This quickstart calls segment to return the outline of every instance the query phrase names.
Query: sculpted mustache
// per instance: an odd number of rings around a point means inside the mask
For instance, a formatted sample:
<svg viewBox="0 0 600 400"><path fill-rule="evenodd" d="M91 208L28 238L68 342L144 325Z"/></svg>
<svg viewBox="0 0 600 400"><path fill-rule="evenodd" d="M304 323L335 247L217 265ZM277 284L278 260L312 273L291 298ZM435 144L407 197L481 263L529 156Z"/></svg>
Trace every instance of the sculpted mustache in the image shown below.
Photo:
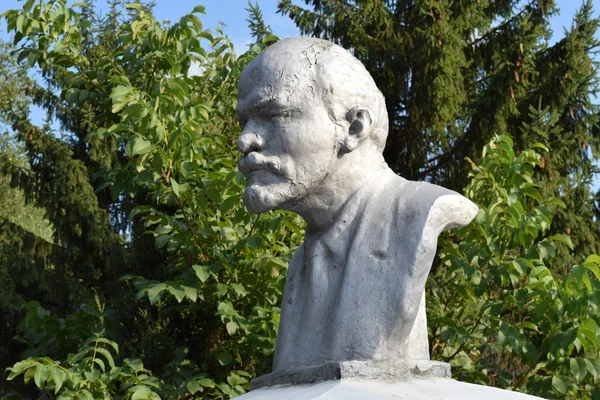
<svg viewBox="0 0 600 400"><path fill-rule="evenodd" d="M238 163L238 167L241 173L246 174L258 170L268 170L274 172L281 172L281 167L279 161L265 156L258 153L253 152L242 158Z"/></svg>

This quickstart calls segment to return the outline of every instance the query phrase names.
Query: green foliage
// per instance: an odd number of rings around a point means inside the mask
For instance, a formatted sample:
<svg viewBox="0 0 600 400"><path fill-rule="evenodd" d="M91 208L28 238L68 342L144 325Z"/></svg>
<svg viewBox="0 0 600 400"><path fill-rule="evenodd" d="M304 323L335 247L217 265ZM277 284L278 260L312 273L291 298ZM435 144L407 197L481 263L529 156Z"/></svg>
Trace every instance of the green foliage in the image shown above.
<svg viewBox="0 0 600 400"><path fill-rule="evenodd" d="M600 389L600 331L599 327L600 273L598 256L592 254L582 264L569 265L566 277L557 276L549 267L554 260L558 242L573 247L568 235L543 236L550 228L553 210L564 205L559 199L541 197L540 182L535 180L535 170L542 167L542 157L537 150L548 151L544 145L536 144L515 156L513 141L507 136L496 136L483 150L481 165L472 164L471 182L466 189L466 195L481 207L474 223L443 238L440 265L429 280L428 299L428 314L432 340L432 357L452 363L453 375L458 379L526 392L547 398L592 398Z"/></svg>
<svg viewBox="0 0 600 400"><path fill-rule="evenodd" d="M20 339L30 343L29 353L38 352L47 356L31 356L9 368L8 381L22 375L26 383L33 380L37 388L51 398L62 399L160 399L156 392L160 387L159 381L150 375L148 370L144 369L142 361L135 359L124 359L122 365L115 364L114 355L119 354L119 346L114 342L104 337L103 323L104 319L103 307L96 297L96 305L83 305L78 312L71 315L66 320L58 318L35 302L28 303L28 312L24 322L25 337ZM73 349L78 349L73 353L69 352L64 361L56 361L46 355L56 352L62 352ZM20 398L15 394L8 394L6 398Z"/></svg>
<svg viewBox="0 0 600 400"><path fill-rule="evenodd" d="M11 176L7 175L9 165L23 170L28 168L24 147L10 131L13 121L20 119L28 114L31 101L26 95L31 84L26 67L17 63L16 58L11 55L13 47L0 40L0 202L3 206L0 210L0 284L2 288L0 292L0 313L2 320L0 327L0 343L10 343L18 325L24 314L21 308L28 299L29 295L36 294L41 298L48 299L48 295L53 292L53 282L52 275L46 268L49 263L42 259L55 251L53 241L54 231L52 226L44 216L44 210L31 204L26 204L23 189L11 187ZM4 379L4 369L14 363L24 348L18 345L0 347L0 379Z"/></svg>
<svg viewBox="0 0 600 400"><path fill-rule="evenodd" d="M138 3L127 4L128 17L118 20L108 54L100 55L86 47L81 26L93 30L93 20L58 1L6 13L8 25L17 29L16 40L25 44L18 54L46 72L60 91L60 109L82 109L93 99L93 114L101 117L84 138L91 150L111 143L121 152L118 162L93 161L90 149L84 158L77 153L78 143L71 147L48 135L42 136L43 145L34 150L52 159L52 166L62 162L73 163L73 170L86 169L101 181L95 193L109 192L114 200L129 199L133 253L142 250L143 236L153 236L154 253L165 261L147 275L129 274L123 279L136 287L139 308L122 303L133 315L124 312L105 328L122 338L124 348L145 361L162 381L160 392L162 397L199 396L206 398L228 398L244 392L249 386L249 377L268 371L279 322L279 305L291 249L300 242L302 223L299 217L278 213L250 217L241 204L244 181L237 169L235 142L240 133L237 121L233 119L237 94L237 79L243 67L262 49L260 45L238 58L231 43L218 29L216 33L203 30L198 14L203 11L201 6L172 25L159 24L148 10ZM95 201L86 188L65 187L60 191ZM73 222L62 217L57 232L72 231ZM38 30L32 20L46 19L48 30ZM75 202L73 211L86 210L86 204ZM262 42L268 44L275 39L267 34ZM68 238L74 250L83 247ZM56 183L55 174L42 181ZM69 363L65 354L57 360ZM45 206L57 207L54 199ZM103 235L92 233L92 241ZM96 381L82 380L87 386Z"/></svg>
<svg viewBox="0 0 600 400"><path fill-rule="evenodd" d="M266 25L263 18L263 15L259 7L258 3L252 4L250 0L248 0L248 8L244 9L249 13L249 17L247 20L252 35L255 39L255 44L261 44L266 39L273 41L278 39L273 36L270 26Z"/></svg>

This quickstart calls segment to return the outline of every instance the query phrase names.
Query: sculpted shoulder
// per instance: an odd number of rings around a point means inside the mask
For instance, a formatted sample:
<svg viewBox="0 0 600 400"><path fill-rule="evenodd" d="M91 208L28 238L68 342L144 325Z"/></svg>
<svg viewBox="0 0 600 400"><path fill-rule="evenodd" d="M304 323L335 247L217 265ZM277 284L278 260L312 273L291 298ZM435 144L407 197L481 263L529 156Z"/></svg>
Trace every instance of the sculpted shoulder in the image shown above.
<svg viewBox="0 0 600 400"><path fill-rule="evenodd" d="M475 204L465 197L454 191L444 188L440 186L424 182L409 181L404 193L407 207L423 211L427 213L427 224L433 228L437 228L440 232L446 229L461 227L465 226L473 220L477 214L478 208Z"/></svg>

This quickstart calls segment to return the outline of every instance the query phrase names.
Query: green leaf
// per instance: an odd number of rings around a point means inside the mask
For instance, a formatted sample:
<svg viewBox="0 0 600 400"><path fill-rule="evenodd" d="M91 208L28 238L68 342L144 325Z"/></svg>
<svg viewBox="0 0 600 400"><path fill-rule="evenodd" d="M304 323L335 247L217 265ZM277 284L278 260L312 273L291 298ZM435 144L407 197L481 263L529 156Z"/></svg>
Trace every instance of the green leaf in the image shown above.
<svg viewBox="0 0 600 400"><path fill-rule="evenodd" d="M235 311L232 304L230 302L224 301L226 302L220 302L218 305L218 310L217 314L220 315L234 315Z"/></svg>
<svg viewBox="0 0 600 400"><path fill-rule="evenodd" d="M202 283L206 282L210 276L210 267L205 265L193 265L192 268L193 268L195 272L197 277L199 278Z"/></svg>
<svg viewBox="0 0 600 400"><path fill-rule="evenodd" d="M191 287L183 285L183 287L182 285L186 297L193 302L196 302L198 297L198 291L195 289Z"/></svg>
<svg viewBox="0 0 600 400"><path fill-rule="evenodd" d="M139 359L130 359L126 358L124 361L125 364L129 366L132 370L138 372L143 370L143 362Z"/></svg>
<svg viewBox="0 0 600 400"><path fill-rule="evenodd" d="M217 296L220 298L226 295L228 291L229 287L229 285L221 283L218 283L217 286Z"/></svg>
<svg viewBox="0 0 600 400"><path fill-rule="evenodd" d="M195 380L191 380L187 382L186 387L187 391L188 391L192 394L196 393L203 390L202 386Z"/></svg>
<svg viewBox="0 0 600 400"><path fill-rule="evenodd" d="M134 400L143 400L152 399L151 395L152 393L150 389L146 386L141 385L137 385L130 389L129 392L133 392L131 399Z"/></svg>
<svg viewBox="0 0 600 400"><path fill-rule="evenodd" d="M560 234L556 234L558 235L553 235L548 238L549 240L558 241L559 241L566 244L569 248L569 249L573 249L573 244L570 237L568 235Z"/></svg>
<svg viewBox="0 0 600 400"><path fill-rule="evenodd" d="M123 110L122 115L123 120L127 120L132 117L141 115L143 110L144 110L144 106L137 102L133 102L135 103L131 103Z"/></svg>
<svg viewBox="0 0 600 400"><path fill-rule="evenodd" d="M576 377L577 381L579 381L580 370L579 369L579 365L575 359L573 358L572 357L569 361L570 371L571 376Z"/></svg>
<svg viewBox="0 0 600 400"><path fill-rule="evenodd" d="M180 184L173 178L172 177L170 181L174 192L177 197L180 197L180 194L188 190L190 184L186 183Z"/></svg>
<svg viewBox="0 0 600 400"><path fill-rule="evenodd" d="M213 380L208 378L202 378L197 381L201 386L209 388L214 388L215 386L215 384Z"/></svg>
<svg viewBox="0 0 600 400"><path fill-rule="evenodd" d="M113 101L113 103L116 102L120 102L119 100L129 94L133 90L132 86L128 86L120 85L114 88L111 92L110 97Z"/></svg>
<svg viewBox="0 0 600 400"><path fill-rule="evenodd" d="M23 11L26 13L28 13L32 8L36 0L28 0L24 3L23 7Z"/></svg>
<svg viewBox="0 0 600 400"><path fill-rule="evenodd" d="M128 4L126 5L126 9L130 9L139 11L139 12L143 11L143 6L139 2L135 2L135 3Z"/></svg>
<svg viewBox="0 0 600 400"><path fill-rule="evenodd" d="M588 318L581 323L578 329L578 334L580 334L592 344L596 349L596 350L600 349L600 339L598 336L598 326L593 318Z"/></svg>
<svg viewBox="0 0 600 400"><path fill-rule="evenodd" d="M10 380L14 379L17 376L21 374L27 370L28 369L35 366L35 362L30 360L25 360L19 362L14 365L12 365L14 366L6 369L10 371L10 373L7 379Z"/></svg>
<svg viewBox="0 0 600 400"><path fill-rule="evenodd" d="M127 103L122 102L124 103L114 103L111 109L111 112L116 114L117 113L121 111L127 104Z"/></svg>
<svg viewBox="0 0 600 400"><path fill-rule="evenodd" d="M106 344L110 346L114 349L116 353L119 353L119 347L117 343L104 337L98 337L94 340L97 342Z"/></svg>
<svg viewBox="0 0 600 400"><path fill-rule="evenodd" d="M171 177L170 182L172 186L173 191L177 197L179 197L180 191L180 186L177 181L173 178L172 179Z"/></svg>
<svg viewBox="0 0 600 400"><path fill-rule="evenodd" d="M564 394L567 392L567 388L563 380L556 375L552 377L552 385L559 393Z"/></svg>
<svg viewBox="0 0 600 400"><path fill-rule="evenodd" d="M218 356L218 360L221 365L226 365L232 362L233 360L233 356L228 352L220 352Z"/></svg>
<svg viewBox="0 0 600 400"><path fill-rule="evenodd" d="M583 263L584 268L585 268L591 271L595 276L597 280L600 280L600 268L599 268L597 263L592 262L588 262L586 259L586 262Z"/></svg>
<svg viewBox="0 0 600 400"><path fill-rule="evenodd" d="M535 149L538 148L544 150L545 152L549 152L549 151L548 147L543 144L539 142L537 142L527 146L531 149Z"/></svg>
<svg viewBox="0 0 600 400"><path fill-rule="evenodd" d="M522 349L524 355L527 361L529 361L530 365L534 365L537 361L539 357L539 353L536 347L529 340Z"/></svg>
<svg viewBox="0 0 600 400"><path fill-rule="evenodd" d="M179 303L181 303L185 297L185 292L181 286L177 285L169 285L168 289L169 293L173 295Z"/></svg>
<svg viewBox="0 0 600 400"><path fill-rule="evenodd" d="M188 17L188 18L192 23L193 25L195 30L197 33L202 32L202 24L200 20L196 15L190 14L186 16Z"/></svg>
<svg viewBox="0 0 600 400"><path fill-rule="evenodd" d="M98 365L102 371L103 372L107 371L106 370L105 363L99 358L95 358L94 361L94 363L98 364Z"/></svg>
<svg viewBox="0 0 600 400"><path fill-rule="evenodd" d="M19 33L24 33L23 30L23 26L24 18L25 18L23 14L20 14L17 19L16 26L16 28Z"/></svg>
<svg viewBox="0 0 600 400"><path fill-rule="evenodd" d="M115 365L114 360L111 354L108 350L104 348L98 347L97 349L96 347L96 352L104 356L108 362L108 363L111 368L115 368Z"/></svg>
<svg viewBox="0 0 600 400"><path fill-rule="evenodd" d="M40 390L44 389L46 382L46 381L50 375L50 371L45 365L40 363L36 363L36 368L34 376L34 381L36 385Z"/></svg>
<svg viewBox="0 0 600 400"><path fill-rule="evenodd" d="M211 188L206 191L206 195L211 201L219 203L221 200L221 198L222 194L218 191L214 189Z"/></svg>
<svg viewBox="0 0 600 400"><path fill-rule="evenodd" d="M166 290L166 285L163 283L155 285L154 286L148 289L148 297L151 304L154 304L160 299L162 292Z"/></svg>
<svg viewBox="0 0 600 400"><path fill-rule="evenodd" d="M238 296L242 297L248 294L247 290L245 288L242 284L236 283L229 284L234 290Z"/></svg>
<svg viewBox="0 0 600 400"><path fill-rule="evenodd" d="M229 334L232 335L237 331L239 327L237 323L233 321L229 321L226 325L226 329Z"/></svg>
<svg viewBox="0 0 600 400"><path fill-rule="evenodd" d="M76 399L91 400L95 400L93 396L89 391L90 390L82 389L75 397Z"/></svg>
<svg viewBox="0 0 600 400"><path fill-rule="evenodd" d="M594 379L598 379L600 372L594 365L591 360L587 359L585 359L586 366L588 371L594 378Z"/></svg>
<svg viewBox="0 0 600 400"><path fill-rule="evenodd" d="M578 381L580 382L584 380L588 372L587 371L587 366L585 361L587 361L584 359L579 357L576 359L578 366L579 373L578 377Z"/></svg>
<svg viewBox="0 0 600 400"><path fill-rule="evenodd" d="M133 144L131 157L132 156L134 156L148 153L152 151L153 149L153 145L148 141L142 137L140 136L135 136L133 140Z"/></svg>
<svg viewBox="0 0 600 400"><path fill-rule="evenodd" d="M521 329L529 329L533 330L538 331L538 326L528 321L524 321L518 324Z"/></svg>
<svg viewBox="0 0 600 400"><path fill-rule="evenodd" d="M55 385L55 388L54 393L57 394L60 390L65 379L65 375L66 375L58 366L54 365L53 365L49 367L52 379Z"/></svg>
<svg viewBox="0 0 600 400"><path fill-rule="evenodd" d="M251 248L256 250L261 248L262 246L262 237L252 236L247 239L246 244Z"/></svg>
<svg viewBox="0 0 600 400"><path fill-rule="evenodd" d="M522 193L525 195L534 199L539 203L543 202L539 191L534 187L530 186L522 189Z"/></svg>
<svg viewBox="0 0 600 400"><path fill-rule="evenodd" d="M171 237L171 236L167 234L162 234L164 235L158 235L155 239L155 246L158 250L159 249L163 247L170 241Z"/></svg>

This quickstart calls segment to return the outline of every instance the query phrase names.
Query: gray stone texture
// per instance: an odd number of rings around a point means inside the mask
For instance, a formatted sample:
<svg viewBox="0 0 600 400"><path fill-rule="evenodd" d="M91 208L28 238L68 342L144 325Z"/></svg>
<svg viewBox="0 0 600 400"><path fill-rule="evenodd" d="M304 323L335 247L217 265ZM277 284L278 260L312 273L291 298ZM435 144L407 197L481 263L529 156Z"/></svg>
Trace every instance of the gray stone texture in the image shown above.
<svg viewBox="0 0 600 400"><path fill-rule="evenodd" d="M257 213L275 209L291 210L304 218L307 224L304 244L295 252L290 265L284 293L272 374L254 381L256 385L316 381L319 374L325 379L338 379L345 376L385 379L404 379L411 374L423 375L420 366L434 376L449 376L449 369L429 360L426 323L424 287L435 253L438 236L442 230L467 225L477 213L477 206L457 193L429 183L409 181L393 173L381 156L387 136L388 120L384 99L363 65L344 49L326 41L310 38L294 38L281 41L266 49L245 68L240 79L237 115L243 130L237 146L243 155L238 166L249 182L243 197L247 210Z"/></svg>
<svg viewBox="0 0 600 400"><path fill-rule="evenodd" d="M344 380L348 379L359 380L374 380L392 382L399 382L414 379L447 378L451 378L451 369L449 364L441 362L425 360L412 362L408 361L394 363L386 362L362 361L353 361L331 362L315 366L301 367L294 369L277 371L252 380L251 385L252 390L271 386L309 384L329 380Z"/></svg>

